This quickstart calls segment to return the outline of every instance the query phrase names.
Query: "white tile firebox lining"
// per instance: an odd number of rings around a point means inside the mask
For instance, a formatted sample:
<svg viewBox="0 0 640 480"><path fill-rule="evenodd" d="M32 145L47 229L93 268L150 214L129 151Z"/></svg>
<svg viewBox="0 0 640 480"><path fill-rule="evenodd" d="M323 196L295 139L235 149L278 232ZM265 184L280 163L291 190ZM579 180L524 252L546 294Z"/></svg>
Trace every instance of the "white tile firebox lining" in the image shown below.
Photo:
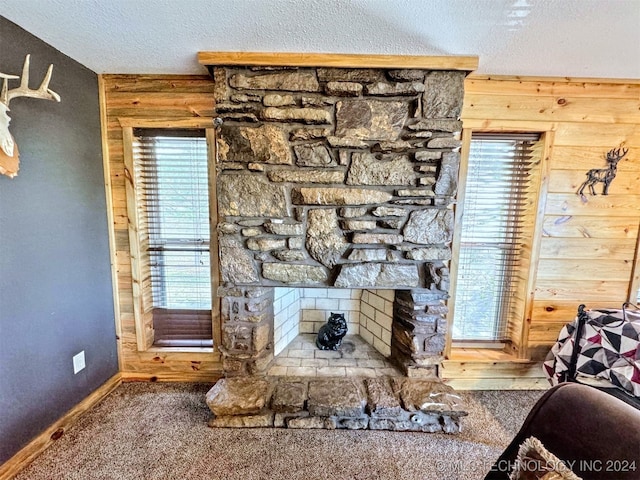
<svg viewBox="0 0 640 480"><path fill-rule="evenodd" d="M394 290L370 290L323 288L295 288L275 287L274 292L274 334L275 356L280 353L300 334L315 334L327 320L331 313L343 313L348 323L348 334L360 336L383 356L388 357L390 353Z"/></svg>

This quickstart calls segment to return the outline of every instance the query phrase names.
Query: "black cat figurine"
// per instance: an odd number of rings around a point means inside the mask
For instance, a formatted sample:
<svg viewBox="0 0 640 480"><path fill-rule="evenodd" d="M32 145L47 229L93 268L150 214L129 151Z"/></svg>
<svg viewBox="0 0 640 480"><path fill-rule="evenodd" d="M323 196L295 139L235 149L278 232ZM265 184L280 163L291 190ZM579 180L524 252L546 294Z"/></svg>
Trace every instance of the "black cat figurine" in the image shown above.
<svg viewBox="0 0 640 480"><path fill-rule="evenodd" d="M316 346L322 350L336 350L340 347L343 338L347 332L347 325L344 314L334 313L332 311L327 323L322 326L319 331L316 340Z"/></svg>

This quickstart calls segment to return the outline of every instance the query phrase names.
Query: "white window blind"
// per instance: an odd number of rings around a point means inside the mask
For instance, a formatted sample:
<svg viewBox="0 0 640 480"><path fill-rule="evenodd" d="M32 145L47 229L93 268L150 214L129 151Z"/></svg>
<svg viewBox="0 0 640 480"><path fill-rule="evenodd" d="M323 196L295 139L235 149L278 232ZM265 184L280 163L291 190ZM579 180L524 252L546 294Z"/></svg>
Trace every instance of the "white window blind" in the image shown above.
<svg viewBox="0 0 640 480"><path fill-rule="evenodd" d="M141 129L134 132L133 154L138 188L138 202L139 216L143 235L147 240L141 245L146 251L149 264L150 286L151 292L142 293L150 298L153 309L154 346L212 346L210 235L207 147L203 132L183 131L159 132Z"/></svg>
<svg viewBox="0 0 640 480"><path fill-rule="evenodd" d="M519 269L522 251L527 244L525 219L523 213L527 206L531 187L532 149L539 135L519 134L514 135L472 134L461 225L456 226L461 229L452 337L454 341L480 341L501 342L509 339L509 321L515 313L515 304L518 298L516 277L520 274Z"/></svg>

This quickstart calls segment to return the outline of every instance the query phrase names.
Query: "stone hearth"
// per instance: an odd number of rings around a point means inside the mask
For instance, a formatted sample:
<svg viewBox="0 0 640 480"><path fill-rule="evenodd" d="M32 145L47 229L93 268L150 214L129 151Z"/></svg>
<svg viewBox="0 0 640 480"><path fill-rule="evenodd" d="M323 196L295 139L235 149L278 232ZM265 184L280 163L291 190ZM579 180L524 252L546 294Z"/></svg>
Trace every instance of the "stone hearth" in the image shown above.
<svg viewBox="0 0 640 480"><path fill-rule="evenodd" d="M386 358L361 337L356 335L348 335L344 337L342 346L336 351L319 350L315 344L316 334L301 334L288 344L286 349L280 352L267 372L269 376L278 376L333 377L349 377L353 376L364 377L391 376L402 376L401 372Z"/></svg>
<svg viewBox="0 0 640 480"><path fill-rule="evenodd" d="M217 130L217 166L218 242L222 285L217 294L222 297L222 351L225 376L265 375L274 359L274 287L285 287L395 290L388 354L405 375L436 378L445 342L450 250L453 233L453 203L457 188L464 76L469 72L456 70L420 70L211 66L214 79L217 116L223 121Z"/></svg>
<svg viewBox="0 0 640 480"><path fill-rule="evenodd" d="M209 427L273 427L303 429L358 429L457 433L461 431L460 418L467 415L458 395L448 386L441 383L401 377L348 378L268 377L240 377L220 380L207 394L206 401L213 415L209 423Z"/></svg>

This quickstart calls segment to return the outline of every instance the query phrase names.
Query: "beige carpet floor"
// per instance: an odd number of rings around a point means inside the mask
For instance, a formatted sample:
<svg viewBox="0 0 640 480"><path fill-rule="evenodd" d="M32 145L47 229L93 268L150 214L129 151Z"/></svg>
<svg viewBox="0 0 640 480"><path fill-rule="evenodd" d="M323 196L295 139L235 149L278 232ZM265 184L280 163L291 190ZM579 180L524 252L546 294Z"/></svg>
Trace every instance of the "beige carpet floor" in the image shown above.
<svg viewBox="0 0 640 480"><path fill-rule="evenodd" d="M537 391L462 392L471 413L463 422L463 433L456 435L399 432L262 429L212 429L207 426L209 412L203 399L210 385L129 383L122 386L82 417L76 425L17 476L16 480L49 480L53 479L156 480L172 479L243 480L273 479L291 480L340 479L429 480L481 479L519 428L529 410L543 392Z"/></svg>

